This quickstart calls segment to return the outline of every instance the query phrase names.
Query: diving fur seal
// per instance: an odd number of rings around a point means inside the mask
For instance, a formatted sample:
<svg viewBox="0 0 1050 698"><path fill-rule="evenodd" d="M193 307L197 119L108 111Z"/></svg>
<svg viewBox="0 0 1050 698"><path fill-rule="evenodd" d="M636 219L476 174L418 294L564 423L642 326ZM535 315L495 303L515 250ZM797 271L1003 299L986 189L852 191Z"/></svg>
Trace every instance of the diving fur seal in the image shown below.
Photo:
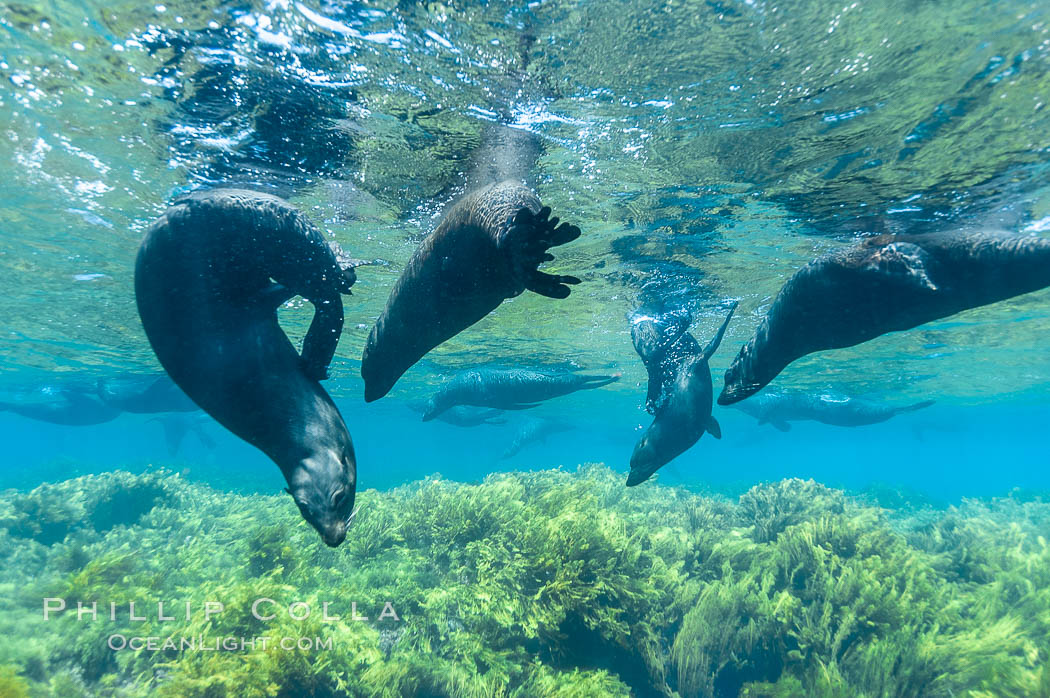
<svg viewBox="0 0 1050 698"><path fill-rule="evenodd" d="M503 181L474 190L450 209L433 232L422 242L393 288L383 312L369 334L363 354L361 371L365 384L365 400L370 402L385 396L401 376L426 353L486 316L505 300L529 290L551 298L564 299L570 294L569 285L579 284L577 277L546 274L538 270L538 265L554 259L547 249L571 242L580 236L580 228L550 217L550 207L542 207L539 199L531 190L513 181Z"/></svg>
<svg viewBox="0 0 1050 698"><path fill-rule="evenodd" d="M325 378L344 322L341 294L348 294L356 278L351 262L302 215L278 197L245 190L222 189L192 194L178 200L148 229L136 259L135 286L138 309L148 338L160 362L172 379L193 401L233 433L263 451L279 466L300 512L331 547L344 541L356 494L356 462L351 438L339 411L318 381ZM313 304L316 311L299 355L278 323L276 309L293 295L301 295Z"/></svg>
<svg viewBox="0 0 1050 698"><path fill-rule="evenodd" d="M444 383L440 389L429 401L422 421L429 421L455 405L469 405L508 410L517 410L535 407L539 402L586 389L598 388L618 380L621 375L585 375L570 373L549 373L536 370L517 368L504 369L494 368L478 368L459 373Z"/></svg>
<svg viewBox="0 0 1050 698"><path fill-rule="evenodd" d="M691 316L686 312L668 312L662 309L652 310L639 310L630 317L632 343L647 370L648 379L646 409L650 414L654 414L656 407L666 398L668 385L675 379L675 369L684 357L699 352L699 344L687 331L691 322Z"/></svg>
<svg viewBox="0 0 1050 698"><path fill-rule="evenodd" d="M661 360L659 355L641 355L644 363L655 362L662 367L657 379L661 387L652 408L655 418L635 447L630 460L630 471L626 483L629 488L647 480L660 468L693 446L706 431L718 439L722 438L720 426L712 415L713 389L709 360L719 346L736 307L734 302L714 338L701 351L695 339L688 331L682 330L681 335L662 351L675 359L671 361ZM646 343L636 341L636 348L640 352L654 349L659 352L666 342ZM654 393L650 384L650 396Z"/></svg>
<svg viewBox="0 0 1050 698"><path fill-rule="evenodd" d="M900 414L924 409L934 404L934 400L927 400L904 406L883 405L872 401L833 393L815 394L793 391L772 393L761 393L732 406L757 419L759 424L768 424L785 433L791 429L790 422L810 420L833 426L848 427L864 426L884 422Z"/></svg>
<svg viewBox="0 0 1050 698"><path fill-rule="evenodd" d="M815 259L793 275L782 288L759 327L728 368L718 404L727 405L742 400L764 387L793 361L809 353L852 346L889 332L904 330L966 310L1050 286L1050 239L1002 232L958 232L944 231L917 235L880 235Z"/></svg>

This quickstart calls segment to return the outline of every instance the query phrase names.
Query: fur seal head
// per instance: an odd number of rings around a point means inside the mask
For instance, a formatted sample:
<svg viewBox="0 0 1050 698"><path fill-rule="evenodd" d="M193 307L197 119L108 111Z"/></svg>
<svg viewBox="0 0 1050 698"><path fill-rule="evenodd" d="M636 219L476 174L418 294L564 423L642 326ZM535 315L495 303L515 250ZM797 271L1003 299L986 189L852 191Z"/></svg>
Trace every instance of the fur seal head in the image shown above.
<svg viewBox="0 0 1050 698"><path fill-rule="evenodd" d="M753 395L763 388L773 378L763 381L769 372L761 365L756 357L758 352L756 347L757 343L753 337L742 349L725 373L723 390L717 399L717 404L725 406L738 402Z"/></svg>
<svg viewBox="0 0 1050 698"><path fill-rule="evenodd" d="M338 454L333 450L327 449L303 459L288 477L289 487L285 489L291 494L304 519L318 531L327 546L336 547L342 543L355 514L356 484L356 465L352 451L348 454Z"/></svg>
<svg viewBox="0 0 1050 698"><path fill-rule="evenodd" d="M667 442L662 426L655 421L636 444L630 460L630 469L626 486L633 487L647 480L664 465L674 459L679 453L666 454L661 452L659 445Z"/></svg>

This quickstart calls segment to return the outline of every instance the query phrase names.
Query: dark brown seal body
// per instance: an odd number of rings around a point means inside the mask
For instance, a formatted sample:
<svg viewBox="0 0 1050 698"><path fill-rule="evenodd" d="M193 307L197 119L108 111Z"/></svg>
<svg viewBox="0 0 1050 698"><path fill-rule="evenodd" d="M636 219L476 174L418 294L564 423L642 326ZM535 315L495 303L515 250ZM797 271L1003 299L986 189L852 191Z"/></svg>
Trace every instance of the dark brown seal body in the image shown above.
<svg viewBox="0 0 1050 698"><path fill-rule="evenodd" d="M335 547L344 539L356 492L356 464L351 438L339 412L318 380L324 378L338 341L343 319L341 293L348 293L355 279L352 269L344 269L321 232L282 199L256 192L228 189L194 194L177 201L148 231L139 250L135 275L136 298L143 326L159 361L178 386L198 405L236 435L264 451L281 469L303 517L317 529L327 544ZM276 307L293 295L302 295L315 306L315 315L299 356L277 321Z"/></svg>
<svg viewBox="0 0 1050 698"><path fill-rule="evenodd" d="M15 401L0 401L0 412L8 411L30 419L66 426L85 426L101 424L113 420L121 413L120 409L103 403L89 395L84 394L74 386L46 385L33 390L22 392Z"/></svg>
<svg viewBox="0 0 1050 698"><path fill-rule="evenodd" d="M833 393L818 394L793 391L780 392L765 392L733 405L736 408L758 420L758 424L769 424L778 430L784 432L790 431L792 421L813 421L837 427L858 427L884 422L898 415L927 408L934 404L933 399L902 406L884 405L874 401Z"/></svg>
<svg viewBox="0 0 1050 698"><path fill-rule="evenodd" d="M455 406L466 405L508 410L521 410L536 407L540 402L582 390L599 388L619 380L621 374L605 375L590 375L560 372L548 372L541 369L480 367L458 373L443 384L426 405L422 421L429 421Z"/></svg>
<svg viewBox="0 0 1050 698"><path fill-rule="evenodd" d="M1050 286L1050 239L1002 232L943 232L916 235L880 235L821 257L801 268L783 287L751 340L742 348L725 375L725 386L717 401L724 406L742 400L764 387L794 360L812 352L853 346L889 332L905 330L968 309L992 303Z"/></svg>
<svg viewBox="0 0 1050 698"><path fill-rule="evenodd" d="M368 337L362 360L366 402L385 396L404 372L432 349L483 318L502 303L527 289L552 298L565 298L571 293L567 284L580 283L575 277L544 274L536 267L553 258L546 250L572 241L580 235L579 228L549 218L550 211L529 188L509 181L483 187L456 203L433 232L422 242L393 288L387 304Z"/></svg>
<svg viewBox="0 0 1050 698"><path fill-rule="evenodd" d="M713 339L702 349L688 330L688 323L680 326L682 330L671 346L661 350L659 342L650 341L651 333L643 331L634 332L636 349L647 366L656 365L660 367L655 379L660 387L655 390L650 384L649 395L657 395L651 409L655 419L636 445L631 457L626 486L631 487L646 481L660 468L692 447L706 432L721 440L721 427L712 415L713 389L709 361L721 342L736 307L734 302ZM659 354L666 354L666 358L661 361ZM650 381L655 380L651 371Z"/></svg>

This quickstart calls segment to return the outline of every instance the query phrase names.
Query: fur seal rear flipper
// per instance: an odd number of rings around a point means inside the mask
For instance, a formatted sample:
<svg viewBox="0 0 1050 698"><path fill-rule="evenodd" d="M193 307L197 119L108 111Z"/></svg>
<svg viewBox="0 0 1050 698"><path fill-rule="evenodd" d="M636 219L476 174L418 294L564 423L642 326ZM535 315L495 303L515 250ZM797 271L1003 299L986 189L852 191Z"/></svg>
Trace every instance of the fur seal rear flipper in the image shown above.
<svg viewBox="0 0 1050 698"><path fill-rule="evenodd" d="M433 232L422 242L394 287L385 308L370 333L363 353L361 370L365 383L365 400L370 402L385 396L401 376L426 353L478 321L506 300L529 290L551 298L564 299L570 294L569 286L580 283L576 277L547 274L538 270L539 265L553 259L548 248L567 244L580 236L580 228L550 217L550 211L529 188L507 180L478 189L454 205Z"/></svg>
<svg viewBox="0 0 1050 698"><path fill-rule="evenodd" d="M648 380L646 409L652 415L665 396L668 384L673 378L674 369L682 355L699 352L699 346L687 332L692 319L688 312L665 312L661 309L656 311L641 309L630 316L632 344L647 370Z"/></svg>
<svg viewBox="0 0 1050 698"><path fill-rule="evenodd" d="M916 235L880 235L818 258L798 271L782 288L756 332L738 354L725 374L725 384L717 403L727 405L745 399L767 385L791 362L809 353L853 346L888 332L906 330L939 318L1050 286L1050 239L1002 232L943 232Z"/></svg>
<svg viewBox="0 0 1050 698"><path fill-rule="evenodd" d="M356 490L356 463L352 441L339 411L318 381L326 376L343 324L342 294L348 293L356 278L351 263L343 263L318 229L282 199L257 192L230 189L191 194L175 202L146 233L136 261L135 286L138 309L149 341L166 372L192 400L233 433L266 453L281 469L300 512L331 547L343 542L353 510ZM315 306L315 314L299 355L278 323L277 307L293 295L301 295Z"/></svg>

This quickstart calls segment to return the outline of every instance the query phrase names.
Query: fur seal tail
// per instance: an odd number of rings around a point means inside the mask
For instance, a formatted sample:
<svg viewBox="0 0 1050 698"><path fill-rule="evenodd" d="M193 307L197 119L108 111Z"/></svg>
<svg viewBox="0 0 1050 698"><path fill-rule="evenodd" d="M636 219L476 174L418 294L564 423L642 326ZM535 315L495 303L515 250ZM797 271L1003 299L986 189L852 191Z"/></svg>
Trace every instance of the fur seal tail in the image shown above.
<svg viewBox="0 0 1050 698"><path fill-rule="evenodd" d="M898 408L894 410L894 414L900 414L920 410L932 406L936 402L933 400L926 400L914 404Z"/></svg>
<svg viewBox="0 0 1050 698"><path fill-rule="evenodd" d="M734 301L731 306L727 315L715 336L703 350L703 360L708 361L720 345L725 332L739 302Z"/></svg>

